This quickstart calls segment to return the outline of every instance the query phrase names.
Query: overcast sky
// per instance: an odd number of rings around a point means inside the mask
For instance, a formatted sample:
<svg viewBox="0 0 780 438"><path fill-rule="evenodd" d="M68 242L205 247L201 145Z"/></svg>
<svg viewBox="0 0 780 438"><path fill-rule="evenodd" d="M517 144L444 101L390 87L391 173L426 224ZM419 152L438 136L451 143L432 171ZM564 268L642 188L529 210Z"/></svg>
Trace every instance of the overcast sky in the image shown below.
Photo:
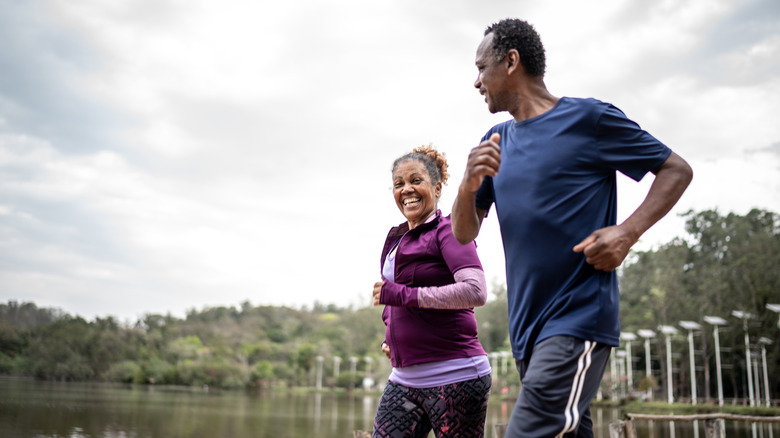
<svg viewBox="0 0 780 438"><path fill-rule="evenodd" d="M491 115L474 85L474 52L487 25L506 17L525 18L538 29L548 52L547 87L556 96L593 97L613 103L694 166L695 179L675 209L640 240L638 249L649 249L684 234L682 211L712 209L743 214L756 207L780 213L780 2L773 0L683 0L598 2L566 1L353 0L318 2L169 0L105 1L0 0L0 301L32 302L89 318L110 316L133 322L147 312L180 315L209 306L326 304L368 306L373 282L379 278L379 255L388 227L404 221L390 194L390 162L416 145L432 143L448 155L452 175L439 206L448 215L469 151L492 125L510 118L507 113ZM494 213L485 223L478 245L489 282L503 282L504 260ZM622 220L642 201L652 179L652 174L639 183L620 177L619 209Z"/></svg>

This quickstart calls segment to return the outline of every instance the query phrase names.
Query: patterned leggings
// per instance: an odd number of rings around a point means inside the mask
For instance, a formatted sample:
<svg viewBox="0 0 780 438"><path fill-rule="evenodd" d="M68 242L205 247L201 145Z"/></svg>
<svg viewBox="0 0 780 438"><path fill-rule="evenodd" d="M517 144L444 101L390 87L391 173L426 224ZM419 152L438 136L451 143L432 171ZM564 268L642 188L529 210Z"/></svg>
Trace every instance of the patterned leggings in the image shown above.
<svg viewBox="0 0 780 438"><path fill-rule="evenodd" d="M436 438L484 438L484 427L492 378L489 374L480 378L432 388L412 388L388 382L379 404L374 424L373 438L425 438L433 428Z"/></svg>

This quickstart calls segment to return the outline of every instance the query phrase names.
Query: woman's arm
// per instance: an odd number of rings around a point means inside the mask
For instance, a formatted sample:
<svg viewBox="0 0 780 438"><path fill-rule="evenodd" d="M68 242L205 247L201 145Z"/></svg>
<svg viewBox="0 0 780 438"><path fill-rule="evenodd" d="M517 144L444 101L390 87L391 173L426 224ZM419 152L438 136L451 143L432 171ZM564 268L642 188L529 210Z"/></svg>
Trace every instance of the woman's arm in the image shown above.
<svg viewBox="0 0 780 438"><path fill-rule="evenodd" d="M463 268L453 274L456 282L448 285L436 287L422 287L418 288L418 299L419 307L424 308L449 309L467 308L483 306L486 302L488 296L484 272L480 269L476 268Z"/></svg>
<svg viewBox="0 0 780 438"><path fill-rule="evenodd" d="M444 309L457 309L477 307L484 305L487 300L487 290L484 272L478 268L464 268L457 271L453 274L456 283L440 286L418 287L410 287L391 282L379 282L375 284L373 294L375 306L380 304L397 306Z"/></svg>

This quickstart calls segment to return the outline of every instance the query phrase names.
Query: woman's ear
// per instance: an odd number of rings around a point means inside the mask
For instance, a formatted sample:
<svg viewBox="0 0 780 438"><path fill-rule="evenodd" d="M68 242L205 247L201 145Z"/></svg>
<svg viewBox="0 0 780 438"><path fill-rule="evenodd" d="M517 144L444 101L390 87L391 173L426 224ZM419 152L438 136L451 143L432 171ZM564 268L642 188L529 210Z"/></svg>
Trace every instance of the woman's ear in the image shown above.
<svg viewBox="0 0 780 438"><path fill-rule="evenodd" d="M441 195L443 185L442 182L438 182L435 187L435 197L438 199Z"/></svg>

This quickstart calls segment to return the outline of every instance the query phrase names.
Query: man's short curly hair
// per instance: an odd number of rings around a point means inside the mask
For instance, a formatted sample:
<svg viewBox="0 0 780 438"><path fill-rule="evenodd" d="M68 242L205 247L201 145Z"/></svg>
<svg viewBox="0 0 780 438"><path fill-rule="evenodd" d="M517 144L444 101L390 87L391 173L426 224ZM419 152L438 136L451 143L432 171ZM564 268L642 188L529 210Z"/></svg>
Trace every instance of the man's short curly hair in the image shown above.
<svg viewBox="0 0 780 438"><path fill-rule="evenodd" d="M511 49L516 49L519 54L521 63L528 75L540 77L544 75L546 67L545 52L540 36L531 24L525 21L517 19L504 19L487 27L484 36L493 33L492 50L497 60L502 60Z"/></svg>

